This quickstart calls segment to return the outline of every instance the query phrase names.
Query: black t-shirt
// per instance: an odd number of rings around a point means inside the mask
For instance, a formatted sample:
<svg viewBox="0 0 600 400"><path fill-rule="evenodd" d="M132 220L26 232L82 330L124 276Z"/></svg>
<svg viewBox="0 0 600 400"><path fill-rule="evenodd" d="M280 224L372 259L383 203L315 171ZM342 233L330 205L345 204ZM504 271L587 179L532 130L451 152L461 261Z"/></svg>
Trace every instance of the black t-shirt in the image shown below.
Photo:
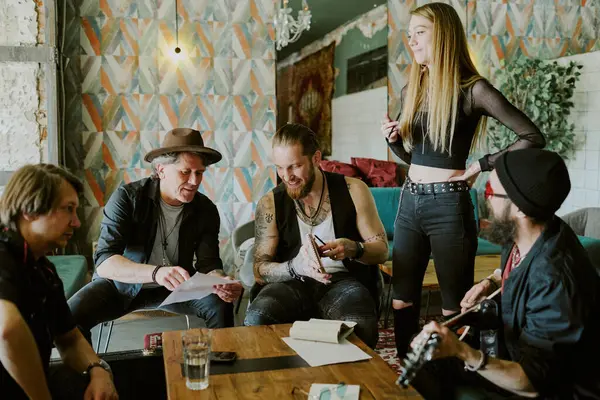
<svg viewBox="0 0 600 400"><path fill-rule="evenodd" d="M15 304L32 332L38 348L42 364L47 374L54 338L68 332L74 328L75 324L64 295L63 285L53 264L45 257L35 260L22 239L17 233L1 229L0 234L0 298ZM0 364L0 385L2 398L13 399L27 398L20 387L7 372L4 366Z"/></svg>

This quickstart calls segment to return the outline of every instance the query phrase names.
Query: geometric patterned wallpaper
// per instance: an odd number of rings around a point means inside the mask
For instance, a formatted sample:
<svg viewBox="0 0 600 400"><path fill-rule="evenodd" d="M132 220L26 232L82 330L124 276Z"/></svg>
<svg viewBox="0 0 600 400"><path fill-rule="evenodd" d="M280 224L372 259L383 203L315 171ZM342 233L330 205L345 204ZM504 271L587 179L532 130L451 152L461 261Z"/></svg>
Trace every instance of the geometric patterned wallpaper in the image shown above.
<svg viewBox="0 0 600 400"><path fill-rule="evenodd" d="M456 9L463 22L472 56L480 73L494 84L496 72L504 66L506 62L520 55L544 59L550 59L593 51L600 50L600 1L594 0L441 0ZM388 108L392 117L399 112L399 93L406 82L411 61L411 56L406 32L410 18L409 10L432 1L423 0L388 0Z"/></svg>
<svg viewBox="0 0 600 400"><path fill-rule="evenodd" d="M159 145L167 131L178 126L201 130L206 145L218 149L223 155L223 160L207 169L200 190L218 206L221 219L221 254L227 269L234 264L230 236L235 227L252 219L256 203L263 194L275 186L276 174L269 161L270 140L275 130L275 58L273 16L275 3L271 0L178 0L179 44L183 51L179 60L174 60L175 36L175 0L67 0L64 55L70 59L65 75L65 141L67 166L83 179L85 186L79 242L83 245L85 254L91 254L91 242L97 240L103 207L111 194L121 183L134 181L150 174L149 164L143 161L144 154Z"/></svg>

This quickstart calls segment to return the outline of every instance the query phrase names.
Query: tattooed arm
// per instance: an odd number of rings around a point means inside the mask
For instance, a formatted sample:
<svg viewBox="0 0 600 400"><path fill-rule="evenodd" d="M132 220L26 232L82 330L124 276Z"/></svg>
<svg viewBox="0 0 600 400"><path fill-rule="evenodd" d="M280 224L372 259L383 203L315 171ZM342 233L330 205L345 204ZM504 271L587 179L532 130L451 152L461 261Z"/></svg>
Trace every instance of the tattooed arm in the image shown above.
<svg viewBox="0 0 600 400"><path fill-rule="evenodd" d="M275 218L275 209L273 193L269 192L261 198L257 205L255 216L254 271L255 279L259 284L263 284L291 280L292 278L288 271L287 263L278 263L271 261L274 259L279 239Z"/></svg>
<svg viewBox="0 0 600 400"><path fill-rule="evenodd" d="M374 199L369 189L365 183L357 179L346 177L346 181L353 201L356 209L357 217L357 227L360 234L363 239L364 249L364 255L358 260L365 264L377 264L386 262L388 258L388 242L384 227L378 214Z"/></svg>

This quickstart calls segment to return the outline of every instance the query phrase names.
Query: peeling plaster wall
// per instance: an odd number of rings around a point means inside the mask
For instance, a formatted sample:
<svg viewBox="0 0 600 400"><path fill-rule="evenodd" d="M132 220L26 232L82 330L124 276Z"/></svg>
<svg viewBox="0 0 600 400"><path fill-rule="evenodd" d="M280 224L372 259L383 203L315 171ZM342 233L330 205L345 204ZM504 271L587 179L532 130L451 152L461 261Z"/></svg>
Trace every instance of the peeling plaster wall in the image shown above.
<svg viewBox="0 0 600 400"><path fill-rule="evenodd" d="M26 163L35 163L41 161L40 148L40 126L37 121L37 117L39 105L38 82L38 76L40 69L38 64L8 63L0 63L0 171L11 171Z"/></svg>
<svg viewBox="0 0 600 400"><path fill-rule="evenodd" d="M0 2L0 45L9 46L34 45L37 43L38 26L38 16L36 2L32 0L4 0Z"/></svg>
<svg viewBox="0 0 600 400"><path fill-rule="evenodd" d="M12 171L27 163L37 163L42 161L43 148L47 127L44 84L44 75L42 65L35 63L0 62L0 171ZM43 1L25 0L1 0L0 5L0 46L35 46L43 36L43 19L40 13L44 6Z"/></svg>

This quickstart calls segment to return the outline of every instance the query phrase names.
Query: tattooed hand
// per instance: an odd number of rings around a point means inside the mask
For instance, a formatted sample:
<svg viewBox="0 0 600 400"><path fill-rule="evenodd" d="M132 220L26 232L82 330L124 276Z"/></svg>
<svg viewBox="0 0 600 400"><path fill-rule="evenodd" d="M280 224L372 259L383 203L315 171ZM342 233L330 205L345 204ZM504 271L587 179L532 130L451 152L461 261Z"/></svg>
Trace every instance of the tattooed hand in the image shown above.
<svg viewBox="0 0 600 400"><path fill-rule="evenodd" d="M339 261L343 260L347 258L354 258L357 253L357 246L356 242L345 238L340 238L326 243L318 248L323 256L331 258L333 260Z"/></svg>
<svg viewBox="0 0 600 400"><path fill-rule="evenodd" d="M310 244L307 243L302 246L297 256L291 260L292 267L298 275L309 277L325 284L330 284L331 275L324 272L321 268L318 260L311 256Z"/></svg>

